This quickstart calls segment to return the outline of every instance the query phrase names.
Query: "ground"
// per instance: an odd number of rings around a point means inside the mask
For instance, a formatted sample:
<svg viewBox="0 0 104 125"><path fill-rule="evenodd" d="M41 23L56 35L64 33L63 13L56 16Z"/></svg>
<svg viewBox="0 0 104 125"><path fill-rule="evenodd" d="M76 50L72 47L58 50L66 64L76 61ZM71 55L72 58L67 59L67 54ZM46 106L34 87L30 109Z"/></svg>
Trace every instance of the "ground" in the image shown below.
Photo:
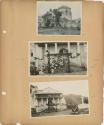
<svg viewBox="0 0 104 125"><path fill-rule="evenodd" d="M61 72L52 74L51 75L87 75L87 70L84 69L83 71L83 68L76 66L70 66L70 72L69 73L65 73ZM45 75L49 75L51 74L43 74Z"/></svg>
<svg viewBox="0 0 104 125"><path fill-rule="evenodd" d="M87 75L87 72L86 71L82 71L80 72L76 72L64 73L60 73L48 74L49 73L45 74L46 73L42 74L43 76L46 75Z"/></svg>
<svg viewBox="0 0 104 125"><path fill-rule="evenodd" d="M40 35L80 35L80 30L76 29L68 28L64 28L58 27L60 28L39 28L38 33Z"/></svg>
<svg viewBox="0 0 104 125"><path fill-rule="evenodd" d="M52 74L53 73L48 74L50 73L45 73L41 74L39 74L44 76L45 75L87 75L87 69L84 69L81 67L73 65L73 67L71 64L70 68L70 72L67 73L62 71L56 72Z"/></svg>
<svg viewBox="0 0 104 125"><path fill-rule="evenodd" d="M72 110L71 109L67 109L67 110L56 112L47 113L43 112L42 113L33 115L32 117L39 117L44 116L42 117L47 116L52 116L65 115L76 115L85 114L89 114L89 113L88 109L81 109L83 110L79 111L79 114L72 114Z"/></svg>

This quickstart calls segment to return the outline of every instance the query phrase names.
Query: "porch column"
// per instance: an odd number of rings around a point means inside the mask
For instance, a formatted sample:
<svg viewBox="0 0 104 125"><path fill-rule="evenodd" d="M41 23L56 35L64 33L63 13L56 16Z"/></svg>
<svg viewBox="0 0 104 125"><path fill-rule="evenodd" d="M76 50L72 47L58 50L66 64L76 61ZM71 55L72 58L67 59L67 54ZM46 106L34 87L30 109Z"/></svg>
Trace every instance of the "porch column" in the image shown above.
<svg viewBox="0 0 104 125"><path fill-rule="evenodd" d="M60 99L58 97L57 102L60 103Z"/></svg>
<svg viewBox="0 0 104 125"><path fill-rule="evenodd" d="M82 104L84 104L84 97L82 95Z"/></svg>
<svg viewBox="0 0 104 125"><path fill-rule="evenodd" d="M38 59L36 59L35 61L35 65L38 69Z"/></svg>
<svg viewBox="0 0 104 125"><path fill-rule="evenodd" d="M48 45L49 44L45 43L45 51L48 50Z"/></svg>
<svg viewBox="0 0 104 125"><path fill-rule="evenodd" d="M68 42L68 53L70 53L70 42Z"/></svg>
<svg viewBox="0 0 104 125"><path fill-rule="evenodd" d="M55 43L55 53L57 53L57 43Z"/></svg>
<svg viewBox="0 0 104 125"><path fill-rule="evenodd" d="M79 55L77 58L77 63L80 67L81 65L81 55ZM79 54L81 54L80 47L80 43L78 41L77 46L77 53Z"/></svg>
<svg viewBox="0 0 104 125"><path fill-rule="evenodd" d="M41 98L41 103L43 106L43 98Z"/></svg>
<svg viewBox="0 0 104 125"><path fill-rule="evenodd" d="M80 43L78 41L77 46L77 53L80 53Z"/></svg>
<svg viewBox="0 0 104 125"><path fill-rule="evenodd" d="M34 101L35 106L38 106L38 102L36 98L35 99L35 103Z"/></svg>
<svg viewBox="0 0 104 125"><path fill-rule="evenodd" d="M46 98L46 104L48 104L48 98Z"/></svg>
<svg viewBox="0 0 104 125"><path fill-rule="evenodd" d="M55 103L55 99L53 97L53 103Z"/></svg>
<svg viewBox="0 0 104 125"><path fill-rule="evenodd" d="M67 55L68 59L68 67L67 71L69 74L70 70L70 59L69 54ZM70 42L68 42L68 53L72 52L70 50Z"/></svg>
<svg viewBox="0 0 104 125"><path fill-rule="evenodd" d="M81 61L82 65L84 65L85 68L87 68L87 50L88 52L87 48L87 44L85 42L84 44L84 48L83 49L84 53L81 52L83 59L83 64Z"/></svg>
<svg viewBox="0 0 104 125"><path fill-rule="evenodd" d="M37 57L38 55L37 51L38 49L38 44L34 44L35 49L34 50L34 57Z"/></svg>

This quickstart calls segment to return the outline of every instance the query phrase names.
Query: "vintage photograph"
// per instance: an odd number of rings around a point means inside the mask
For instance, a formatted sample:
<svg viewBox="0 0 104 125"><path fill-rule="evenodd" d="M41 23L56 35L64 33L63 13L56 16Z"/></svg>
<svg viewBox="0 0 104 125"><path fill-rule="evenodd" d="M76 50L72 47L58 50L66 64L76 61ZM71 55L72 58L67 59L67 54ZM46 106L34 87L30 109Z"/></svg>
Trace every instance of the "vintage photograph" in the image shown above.
<svg viewBox="0 0 104 125"><path fill-rule="evenodd" d="M32 76L36 76L41 75L45 76L46 75L87 75L87 42L68 42L70 41L65 42L61 41L63 42L58 41L56 42L49 41L47 42L33 41L35 42L30 42L29 47L29 74Z"/></svg>
<svg viewBox="0 0 104 125"><path fill-rule="evenodd" d="M37 25L36 23L37 27L37 34L40 35L79 35L81 34L82 14L82 2L80 1L73 1L75 2L69 1L37 1Z"/></svg>
<svg viewBox="0 0 104 125"><path fill-rule="evenodd" d="M88 81L86 80L79 80L77 81L66 81L48 82L42 82L30 83L30 103L31 117L41 117L52 116L69 115L88 115L89 113L89 96Z"/></svg>

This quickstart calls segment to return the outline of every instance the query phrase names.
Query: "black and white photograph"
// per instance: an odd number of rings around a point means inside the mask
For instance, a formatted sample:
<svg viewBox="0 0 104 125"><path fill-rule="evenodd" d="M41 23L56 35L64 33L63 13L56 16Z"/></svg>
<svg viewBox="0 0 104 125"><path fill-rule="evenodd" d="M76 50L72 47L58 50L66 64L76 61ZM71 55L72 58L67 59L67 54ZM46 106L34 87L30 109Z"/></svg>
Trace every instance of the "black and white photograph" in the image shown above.
<svg viewBox="0 0 104 125"><path fill-rule="evenodd" d="M81 35L82 21L82 2L80 1L37 1L37 23L36 21L37 29L37 35Z"/></svg>
<svg viewBox="0 0 104 125"><path fill-rule="evenodd" d="M66 42L60 41L54 42L50 41L46 42L34 41L35 42L30 42L29 47L29 75L34 76L39 76L39 75L43 76L48 75L52 76L57 75L87 75L87 54L88 56L87 47L87 42L74 42L64 41Z"/></svg>
<svg viewBox="0 0 104 125"><path fill-rule="evenodd" d="M64 116L77 115L89 115L89 95L88 81L86 80L79 80L77 81L60 81L54 82L42 82L30 83L30 109L31 117L40 117L55 116L59 116L66 115Z"/></svg>

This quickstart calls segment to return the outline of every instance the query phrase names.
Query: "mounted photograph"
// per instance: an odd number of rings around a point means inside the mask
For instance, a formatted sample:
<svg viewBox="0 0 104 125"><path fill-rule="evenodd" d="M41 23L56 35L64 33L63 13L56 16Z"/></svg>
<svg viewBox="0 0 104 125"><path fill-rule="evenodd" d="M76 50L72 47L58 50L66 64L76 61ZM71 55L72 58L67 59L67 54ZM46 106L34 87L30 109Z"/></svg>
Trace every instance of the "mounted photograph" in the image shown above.
<svg viewBox="0 0 104 125"><path fill-rule="evenodd" d="M36 23L37 27L37 35L81 35L82 23L82 2L80 1L62 1L37 1L37 19Z"/></svg>
<svg viewBox="0 0 104 125"><path fill-rule="evenodd" d="M77 81L66 81L48 82L42 82L30 83L30 88L29 86L30 91L30 95L29 93L30 99L30 111L31 117L39 117L56 116L64 116L69 115L67 116L74 115L89 115L89 95L88 81L86 80L79 80Z"/></svg>
<svg viewBox="0 0 104 125"><path fill-rule="evenodd" d="M37 76L42 75L40 76L51 75L49 76L54 75L87 75L88 64L87 63L88 54L87 49L87 42L76 42L64 41L66 42L60 41L55 42L57 41L51 42L53 41L43 42L39 41L29 42L29 75L33 76Z"/></svg>

